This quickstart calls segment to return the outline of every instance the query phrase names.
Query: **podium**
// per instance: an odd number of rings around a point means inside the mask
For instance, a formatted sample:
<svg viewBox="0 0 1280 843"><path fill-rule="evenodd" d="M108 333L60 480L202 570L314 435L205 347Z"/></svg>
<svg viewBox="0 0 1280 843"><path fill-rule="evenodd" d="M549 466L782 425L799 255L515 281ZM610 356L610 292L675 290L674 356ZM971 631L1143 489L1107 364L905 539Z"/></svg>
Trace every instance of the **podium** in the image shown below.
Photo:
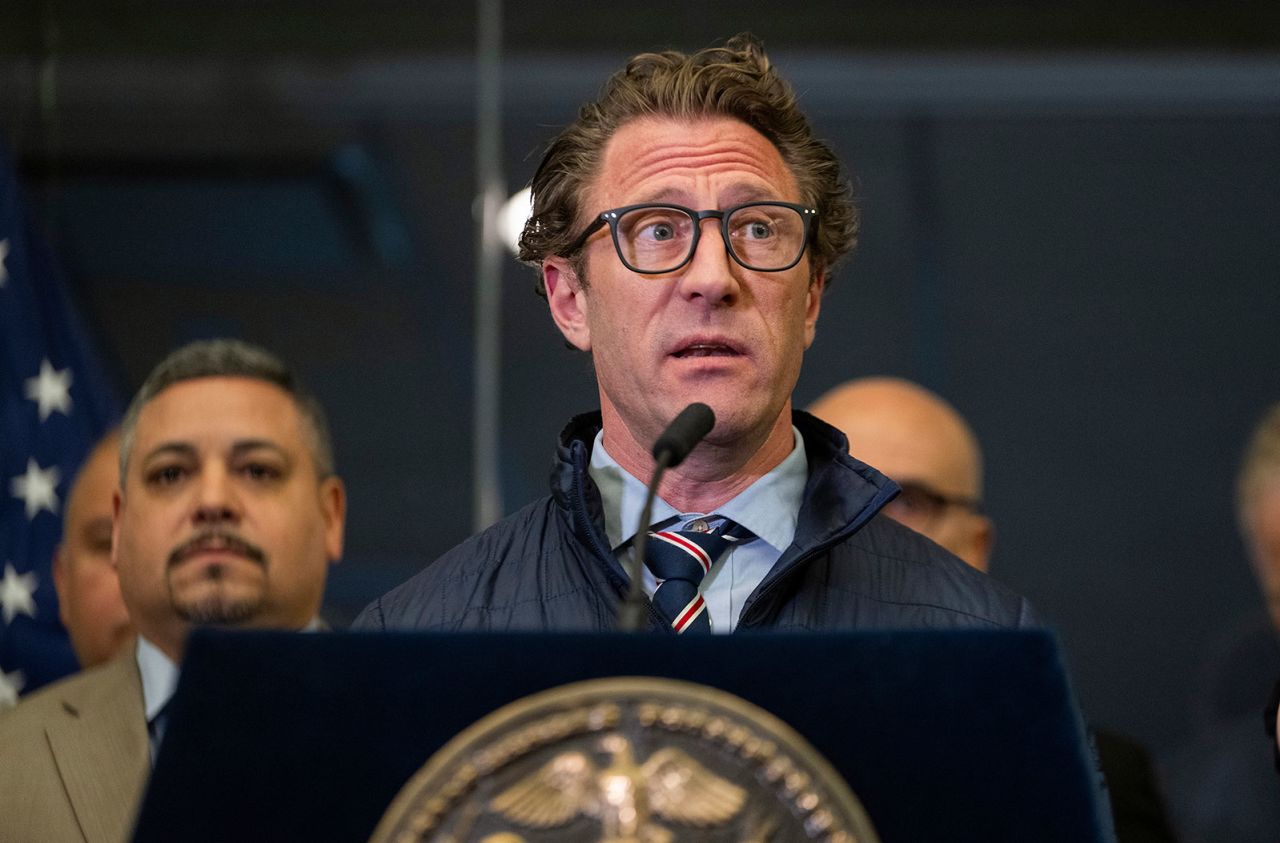
<svg viewBox="0 0 1280 843"><path fill-rule="evenodd" d="M1048 632L875 632L820 635L776 634L682 637L609 634L241 633L198 631L190 642L165 737L140 811L135 841L297 840L366 841L400 789L439 748L476 721L513 700L579 680L615 676L664 677L702 683L741 697L790 724L845 777L885 843L920 841L1109 841L1112 836L1098 781L1056 642Z"/></svg>

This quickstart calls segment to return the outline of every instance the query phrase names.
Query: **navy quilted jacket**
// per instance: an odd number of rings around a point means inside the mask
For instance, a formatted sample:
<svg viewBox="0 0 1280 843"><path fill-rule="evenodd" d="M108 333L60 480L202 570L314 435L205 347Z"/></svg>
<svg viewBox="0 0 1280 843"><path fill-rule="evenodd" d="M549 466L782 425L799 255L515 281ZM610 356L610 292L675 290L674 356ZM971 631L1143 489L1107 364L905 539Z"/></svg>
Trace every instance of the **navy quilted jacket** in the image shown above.
<svg viewBox="0 0 1280 843"><path fill-rule="evenodd" d="M736 631L790 630L1013 628L1039 625L1028 601L919 535L877 512L899 489L880 472L848 456L843 434L806 413L796 411L793 419L804 440L810 470L793 542L744 605ZM552 494L529 505L455 547L412 578L370 604L353 623L355 629L514 631L518 630L597 631L612 629L628 582L606 539L598 491L587 473L592 442L601 424L599 413L575 417L563 431L551 477ZM652 629L672 631L651 612Z"/></svg>

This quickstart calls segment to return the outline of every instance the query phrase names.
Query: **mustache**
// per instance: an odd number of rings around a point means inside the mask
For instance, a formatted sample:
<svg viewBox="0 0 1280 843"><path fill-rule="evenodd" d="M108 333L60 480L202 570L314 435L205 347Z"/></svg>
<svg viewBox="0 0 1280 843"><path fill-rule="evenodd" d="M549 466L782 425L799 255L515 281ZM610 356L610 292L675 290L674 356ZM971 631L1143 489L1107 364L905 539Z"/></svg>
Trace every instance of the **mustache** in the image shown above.
<svg viewBox="0 0 1280 843"><path fill-rule="evenodd" d="M190 556L203 550L214 549L226 550L249 559L264 567L266 563L266 553L259 547L241 537L232 531L224 528L205 528L172 550L168 558L167 566L172 567Z"/></svg>

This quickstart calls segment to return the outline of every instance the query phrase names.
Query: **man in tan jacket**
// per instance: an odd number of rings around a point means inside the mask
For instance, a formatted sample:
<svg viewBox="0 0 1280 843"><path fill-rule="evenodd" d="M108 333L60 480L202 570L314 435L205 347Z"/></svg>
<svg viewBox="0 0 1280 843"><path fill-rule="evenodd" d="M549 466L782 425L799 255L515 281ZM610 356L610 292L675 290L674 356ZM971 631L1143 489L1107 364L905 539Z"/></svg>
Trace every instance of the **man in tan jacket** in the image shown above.
<svg viewBox="0 0 1280 843"><path fill-rule="evenodd" d="M321 409L280 362L262 350L233 340L194 343L172 354L153 371L132 403L121 430L120 485L113 498L112 559L119 573L121 591L138 634L137 646L121 657L41 690L0 718L0 841L77 841L112 843L127 839L165 722L164 708L175 687L186 638L193 626L300 629L315 628L328 566L341 556L346 495L333 470L331 445Z"/></svg>

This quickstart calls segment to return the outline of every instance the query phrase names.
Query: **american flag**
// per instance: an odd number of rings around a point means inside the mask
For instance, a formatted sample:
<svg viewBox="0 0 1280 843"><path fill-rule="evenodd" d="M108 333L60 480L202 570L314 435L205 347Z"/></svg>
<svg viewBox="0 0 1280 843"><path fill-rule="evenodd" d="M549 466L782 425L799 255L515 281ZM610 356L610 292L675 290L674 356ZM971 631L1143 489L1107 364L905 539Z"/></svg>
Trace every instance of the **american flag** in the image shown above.
<svg viewBox="0 0 1280 843"><path fill-rule="evenodd" d="M118 403L97 361L47 249L39 241L26 210L10 156L0 144L0 439L0 709L16 703L17 697L78 669L59 616L51 572L52 553L60 536L62 508L71 478L92 445L118 416Z"/></svg>

